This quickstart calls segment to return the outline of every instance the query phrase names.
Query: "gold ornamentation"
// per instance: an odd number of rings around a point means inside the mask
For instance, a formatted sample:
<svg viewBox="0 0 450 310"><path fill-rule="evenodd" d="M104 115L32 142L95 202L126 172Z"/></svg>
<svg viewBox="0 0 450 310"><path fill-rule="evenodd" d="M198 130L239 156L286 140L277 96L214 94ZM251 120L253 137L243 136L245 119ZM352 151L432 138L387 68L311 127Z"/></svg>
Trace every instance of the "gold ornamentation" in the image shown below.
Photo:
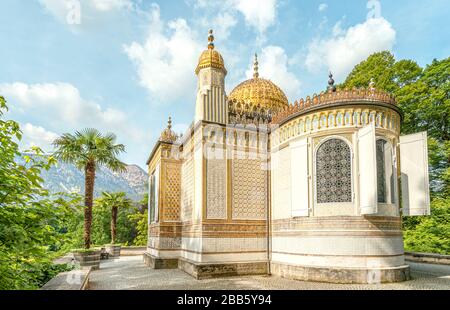
<svg viewBox="0 0 450 310"><path fill-rule="evenodd" d="M171 117L169 117L168 122L167 128L162 132L160 137L160 141L170 143L174 143L178 138L177 134L173 131L172 130L172 122Z"/></svg>
<svg viewBox="0 0 450 310"><path fill-rule="evenodd" d="M165 170L165 176L164 180L165 182L165 186L163 194L164 208L164 220L169 221L180 221L180 199L181 193L180 185L181 179L181 168L179 163L166 163Z"/></svg>
<svg viewBox="0 0 450 310"><path fill-rule="evenodd" d="M266 124L270 123L272 115L270 109L259 104L253 105L255 104L242 102L235 100L229 100L228 105L229 123L234 124L252 124L259 125Z"/></svg>
<svg viewBox="0 0 450 310"><path fill-rule="evenodd" d="M253 77L255 78L259 78L259 71L258 73L259 66L258 68L259 63L257 58L257 54L255 53L254 69L254 72Z"/></svg>
<svg viewBox="0 0 450 310"><path fill-rule="evenodd" d="M253 78L243 82L233 89L228 98L228 99L254 106L260 106L271 110L272 111L277 111L282 109L288 107L288 100L285 94L279 87L269 80L257 77ZM260 76L257 71L255 75Z"/></svg>
<svg viewBox="0 0 450 310"><path fill-rule="evenodd" d="M263 79L259 77L259 65L257 57L255 53L254 70L253 78L245 81L238 85L229 95L229 100L232 100L254 106L258 106L275 111L276 111L288 106L289 102L285 94L279 87L269 80Z"/></svg>
<svg viewBox="0 0 450 310"><path fill-rule="evenodd" d="M282 122L290 116L300 112L308 110L310 108L337 103L342 103L342 105L353 102L363 102L366 104L379 102L380 103L390 104L396 106L396 99L389 93L375 89L372 84L371 89L359 89L355 88L351 90L345 89L334 92L323 92L318 95L314 94L313 99L309 96L304 100L297 101L293 104L285 106L281 111L276 111L272 119L272 124L278 124Z"/></svg>
<svg viewBox="0 0 450 310"><path fill-rule="evenodd" d="M214 49L214 40L213 31L211 30L209 31L208 44L208 49L202 52L202 53L199 59L198 65L195 71L196 74L198 74L200 70L206 68L210 68L210 67L222 70L226 73L227 73L224 62L223 58L219 52Z"/></svg>

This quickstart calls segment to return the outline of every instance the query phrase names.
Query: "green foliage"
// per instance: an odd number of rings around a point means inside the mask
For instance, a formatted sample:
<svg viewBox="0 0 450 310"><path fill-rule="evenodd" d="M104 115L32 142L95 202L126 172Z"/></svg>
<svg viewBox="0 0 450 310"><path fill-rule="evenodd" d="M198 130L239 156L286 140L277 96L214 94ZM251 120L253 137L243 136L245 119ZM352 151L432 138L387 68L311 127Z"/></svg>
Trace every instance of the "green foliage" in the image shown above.
<svg viewBox="0 0 450 310"><path fill-rule="evenodd" d="M93 210L92 235L92 243L98 246L102 246L110 243L111 239L110 235L111 231L110 223L111 219L111 209L107 206L95 203ZM129 208L123 209L119 209L117 221L117 231L116 242L125 245L134 245L134 240L137 234L135 224L135 222L129 217L139 212L139 210L133 206ZM69 251L73 249L78 249L83 247L83 212L82 209L76 212L72 217L71 222L68 226L68 241L64 246L64 251Z"/></svg>
<svg viewBox="0 0 450 310"><path fill-rule="evenodd" d="M431 217L405 217L403 221L405 245L405 249L409 251L450 254L450 58L435 60L423 70L414 61L408 60L396 61L391 52L386 52L376 53L355 67L341 87L367 87L372 77L374 79L376 88L391 92L395 95L398 103L403 113L402 134L408 134L427 130L429 137L428 144L430 172L430 180L432 192Z"/></svg>
<svg viewBox="0 0 450 310"><path fill-rule="evenodd" d="M111 206L103 202L101 197L95 201L93 212L92 235L92 243L98 245L103 245L111 243ZM128 245L132 244L136 234L136 230L132 221L127 217L130 215L135 213L137 209L132 205L130 205L126 208L119 208L117 220L117 229L116 244Z"/></svg>
<svg viewBox="0 0 450 310"><path fill-rule="evenodd" d="M435 198L432 203L432 215L427 217L406 217L403 224L404 230L404 238L405 250L408 251L430 253L450 254L450 197L445 198Z"/></svg>
<svg viewBox="0 0 450 310"><path fill-rule="evenodd" d="M133 223L136 229L137 234L133 242L134 245L145 246L147 245L148 235L148 192L144 196L144 197L140 203L142 211L137 210L137 212L128 216Z"/></svg>
<svg viewBox="0 0 450 310"><path fill-rule="evenodd" d="M98 166L104 166L113 171L120 172L126 170L126 165L118 159L118 155L126 150L124 144L115 144L116 136L112 133L108 133L104 136L96 129L89 128L82 131L77 131L74 135L67 133L56 139L53 143L56 149L55 156L64 162L75 164L79 169L84 170L85 176L85 198L84 221L84 246L87 250L91 245L92 211L95 180L95 171Z"/></svg>
<svg viewBox="0 0 450 310"><path fill-rule="evenodd" d="M376 88L391 92L396 96L397 101L403 112L402 134L408 134L426 130L429 135L429 155L431 188L434 196L445 197L450 195L450 58L435 60L424 69L420 68L415 61L407 60L396 61L393 55L388 50L372 55L355 67L341 87L367 87L372 77L375 82Z"/></svg>
<svg viewBox="0 0 450 310"><path fill-rule="evenodd" d="M41 287L57 275L62 272L72 271L75 267L75 266L71 264L61 264L45 263L40 266L40 268L35 268L37 269L33 272L36 272L35 277L35 279L33 283L33 286L39 288Z"/></svg>
<svg viewBox="0 0 450 310"><path fill-rule="evenodd" d="M392 54L387 51L383 51L370 56L364 61L357 65L356 65L343 84L338 87L345 88L362 87L367 88L373 77L376 87L395 94L400 88L413 83L418 79L422 72L422 68L415 62L410 60L402 60L397 62Z"/></svg>
<svg viewBox="0 0 450 310"><path fill-rule="evenodd" d="M75 194L66 194L50 195L43 185L41 173L44 169L48 169L57 162L53 156L44 156L40 148L33 148L24 154L19 151L18 142L22 137L19 125L11 120L6 120L2 118L7 108L5 99L0 96L0 255L0 290L11 289L34 289L39 288L58 273L73 268L66 265L54 265L51 261L74 248L84 247L83 233L84 225L83 221L85 208L82 204L83 197ZM93 239L94 243L101 245L109 242L110 230L111 207L100 206L94 209ZM117 239L124 244L132 243L137 234L134 223L130 218L134 213L141 213L138 208L131 206L120 211L117 219L118 233ZM94 133L93 137L100 145L108 150L97 150L92 153L101 158L100 163L119 167L121 163L114 159L107 159L107 154L115 154L123 149L121 145L109 150L107 144L115 138L110 134L103 140L99 141ZM73 160L79 165L83 162L83 158L88 158L85 146L79 145L72 145L67 149L61 150L63 158ZM82 151L77 158L69 156L70 147L78 148Z"/></svg>
<svg viewBox="0 0 450 310"><path fill-rule="evenodd" d="M107 167L114 171L120 172L125 170L126 165L116 157L125 151L125 146L122 144L115 144L116 136L112 133L107 133L106 135L102 135L97 129L89 128L81 131L77 131L74 135L67 133L56 139L53 143L57 150L55 154L56 157L64 162L75 164L79 169L84 170L87 164L91 161L95 162L98 165L102 165Z"/></svg>
<svg viewBox="0 0 450 310"><path fill-rule="evenodd" d="M15 121L0 119L0 257L0 289L30 289L38 287L47 274L51 273L52 268L51 259L56 256L60 244L65 241L64 226L64 221L72 212L72 206L77 203L77 197L52 197L42 186L42 181L40 174L43 169L49 169L55 162L55 158L42 156L42 151L38 148L34 148L29 151L33 156L21 155L16 140L20 140L22 136L19 126ZM0 96L0 118L7 109L5 99ZM16 162L16 158L22 156L27 164L21 165Z"/></svg>
<svg viewBox="0 0 450 310"><path fill-rule="evenodd" d="M402 129L404 133L410 133L420 131L427 131L430 138L430 146L429 150L430 160L430 175L435 195L442 197L450 196L450 58L439 61L435 60L431 64L427 66L418 80L413 84L404 87L398 91L399 103L405 115L404 124Z"/></svg>

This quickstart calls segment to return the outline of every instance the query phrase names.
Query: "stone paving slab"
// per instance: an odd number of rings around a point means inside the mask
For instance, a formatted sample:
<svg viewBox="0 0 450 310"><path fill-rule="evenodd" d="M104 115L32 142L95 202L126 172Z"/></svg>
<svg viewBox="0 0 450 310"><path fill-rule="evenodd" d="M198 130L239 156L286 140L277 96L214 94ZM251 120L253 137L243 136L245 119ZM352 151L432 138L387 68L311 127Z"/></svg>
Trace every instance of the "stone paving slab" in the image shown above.
<svg viewBox="0 0 450 310"><path fill-rule="evenodd" d="M318 283L290 280L275 276L250 276L215 279L197 280L180 270L154 270L144 265L141 256L123 257L101 262L101 269L91 272L89 289L94 290L270 290L290 289L295 290L419 290L450 290L450 266L415 263L410 263L412 280L400 283L367 285L359 284L340 284Z"/></svg>

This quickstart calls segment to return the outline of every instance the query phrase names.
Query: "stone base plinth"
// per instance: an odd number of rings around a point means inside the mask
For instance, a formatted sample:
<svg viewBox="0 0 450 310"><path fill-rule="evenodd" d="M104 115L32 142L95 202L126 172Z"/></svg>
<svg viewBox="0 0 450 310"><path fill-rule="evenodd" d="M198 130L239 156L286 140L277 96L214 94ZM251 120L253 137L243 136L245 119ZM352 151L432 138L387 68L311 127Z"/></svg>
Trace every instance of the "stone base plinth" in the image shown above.
<svg viewBox="0 0 450 310"><path fill-rule="evenodd" d="M178 267L178 259L174 259L160 258L153 256L147 252L146 251L143 255L144 264L154 269L177 269Z"/></svg>
<svg viewBox="0 0 450 310"><path fill-rule="evenodd" d="M328 283L347 284L370 284L387 283L400 282L410 280L410 270L408 265L389 268L350 268L328 267L316 267L291 265L272 262L271 265L271 274L280 276L285 278L304 281L324 282Z"/></svg>
<svg viewBox="0 0 450 310"><path fill-rule="evenodd" d="M180 258L178 262L178 267L190 275L199 280L203 279L225 277L235 276L250 275L264 275L268 273L268 262L253 262L231 263L218 263L214 264L202 263L200 264L186 259Z"/></svg>

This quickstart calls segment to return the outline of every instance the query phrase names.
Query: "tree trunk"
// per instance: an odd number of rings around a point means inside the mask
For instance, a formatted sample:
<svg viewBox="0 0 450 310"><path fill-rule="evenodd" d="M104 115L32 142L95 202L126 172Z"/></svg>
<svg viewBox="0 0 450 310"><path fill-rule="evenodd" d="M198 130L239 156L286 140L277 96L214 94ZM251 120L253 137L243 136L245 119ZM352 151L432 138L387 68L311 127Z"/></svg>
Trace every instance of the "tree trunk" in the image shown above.
<svg viewBox="0 0 450 310"><path fill-rule="evenodd" d="M116 225L117 219L118 207L117 206L113 206L112 208L111 225L111 244L115 244L116 234Z"/></svg>
<svg viewBox="0 0 450 310"><path fill-rule="evenodd" d="M91 233L92 217L93 197L94 193L95 173L95 161L89 161L85 167L85 199L84 222L84 238L85 248L89 250L91 243Z"/></svg>

